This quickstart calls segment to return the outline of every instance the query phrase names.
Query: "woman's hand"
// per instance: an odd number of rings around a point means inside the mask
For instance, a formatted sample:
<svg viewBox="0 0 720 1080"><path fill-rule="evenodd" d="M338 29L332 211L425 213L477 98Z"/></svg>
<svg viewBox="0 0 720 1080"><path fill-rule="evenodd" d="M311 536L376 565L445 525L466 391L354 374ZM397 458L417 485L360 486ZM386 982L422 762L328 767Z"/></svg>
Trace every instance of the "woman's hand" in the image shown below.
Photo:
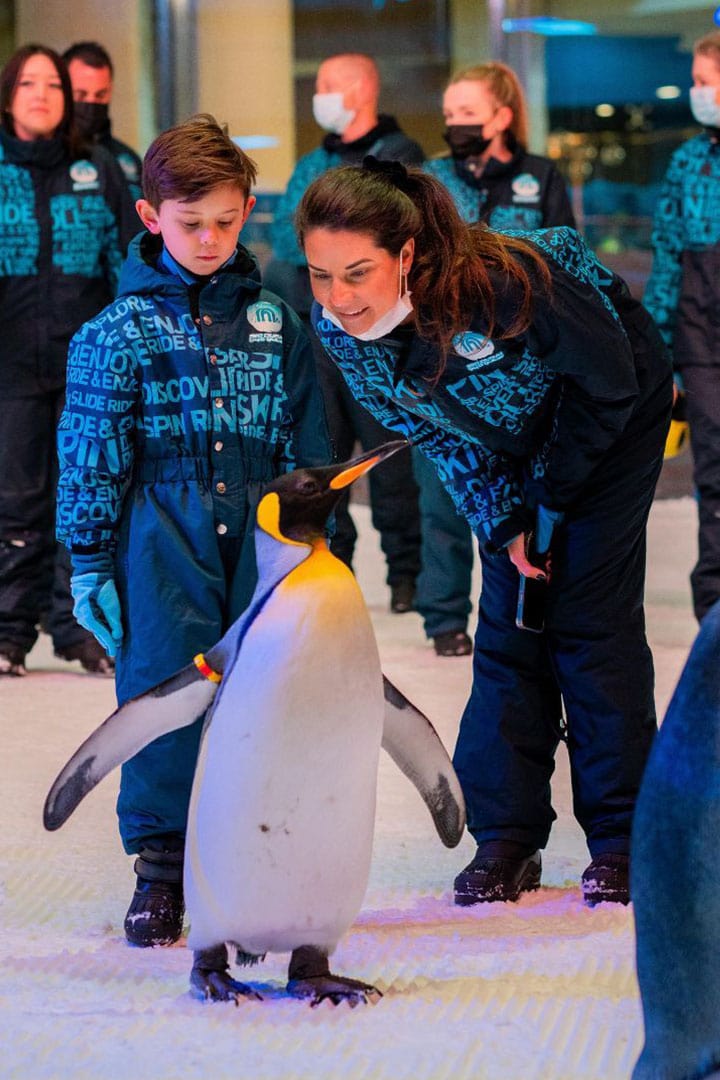
<svg viewBox="0 0 720 1080"><path fill-rule="evenodd" d="M528 560L527 553L527 534L522 533L511 541L507 546L506 550L511 561L515 566L519 573L524 576L544 580L548 578L549 562L546 565L546 570L534 565Z"/></svg>

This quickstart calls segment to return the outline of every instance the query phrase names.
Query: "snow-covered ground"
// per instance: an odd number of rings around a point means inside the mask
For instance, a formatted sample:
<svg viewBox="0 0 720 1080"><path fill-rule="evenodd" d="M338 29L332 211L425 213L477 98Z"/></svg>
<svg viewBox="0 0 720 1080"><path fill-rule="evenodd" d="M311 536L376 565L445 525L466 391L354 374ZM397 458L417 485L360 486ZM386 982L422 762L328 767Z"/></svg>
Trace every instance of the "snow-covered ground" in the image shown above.
<svg viewBox="0 0 720 1080"><path fill-rule="evenodd" d="M274 956L251 973L265 1001L209 1005L193 999L186 990L191 958L182 943L170 949L133 950L124 943L122 921L133 887L132 862L121 851L113 816L118 774L105 779L58 834L44 833L40 813L49 784L72 751L114 706L112 684L83 674L78 667L55 660L44 637L30 656L27 679L0 681L2 829L0 845L0 1078L83 1078L196 1078L424 1080L620 1080L628 1077L642 1043L642 1022L635 978L632 911L608 905L586 910L580 899L578 880L589 856L571 814L567 760L561 747L554 785L557 822L544 860L543 889L518 903L462 909L452 905L452 878L474 852L469 837L454 852L442 848L419 796L388 758L381 761L373 870L361 915L334 955L333 969L379 985L385 996L373 1007L310 1007L283 995L287 956ZM425 641L417 615L389 615L382 558L364 506L354 510L361 532L357 572L372 611L386 674L431 717L450 750L470 680L470 659L438 659ZM658 709L664 709L695 632L686 579L695 554L696 510L690 498L655 503L649 544L648 625L656 663Z"/></svg>

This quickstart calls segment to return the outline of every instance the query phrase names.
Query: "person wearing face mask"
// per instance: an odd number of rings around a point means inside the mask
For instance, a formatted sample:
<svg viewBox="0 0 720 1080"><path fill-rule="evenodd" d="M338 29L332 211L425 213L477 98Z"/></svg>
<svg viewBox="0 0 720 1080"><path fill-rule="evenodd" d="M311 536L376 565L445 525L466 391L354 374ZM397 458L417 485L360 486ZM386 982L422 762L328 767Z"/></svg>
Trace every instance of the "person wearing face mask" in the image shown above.
<svg viewBox="0 0 720 1080"><path fill-rule="evenodd" d="M113 90L114 68L111 58L103 46L93 41L83 41L71 45L63 54L63 58L68 67L75 105L75 123L82 136L103 146L113 154L121 168L127 182L133 202L142 198L142 163L138 154L130 146L113 136L109 111Z"/></svg>
<svg viewBox="0 0 720 1080"><path fill-rule="evenodd" d="M0 73L0 401L0 676L24 676L26 658L37 638L39 624L51 635L56 656L79 661L87 671L109 675L113 667L103 648L75 621L70 590L70 567L65 549L57 546L54 539L56 454L55 429L64 404L68 344L76 329L113 299L124 250L141 225L117 162L102 148L85 144L74 127L72 92L66 66L57 53L41 45L29 44L16 51ZM98 388L89 382L81 394L92 396Z"/></svg>
<svg viewBox="0 0 720 1080"><path fill-rule="evenodd" d="M367 158L364 166L333 169L309 186L295 216L316 300L311 317L320 340L359 401L387 428L408 438L430 460L481 545L482 583L473 660L473 688L460 725L454 760L478 852L455 879L455 902L460 905L515 899L540 885L541 858L554 818L550 785L564 702L575 815L586 836L591 859L581 878L587 904L629 900L629 842L635 799L656 727L653 693L653 665L645 634L643 606L646 526L670 420L672 379L670 359L652 319L617 276L601 265L576 231L566 227L509 235L462 221L445 187L424 171Z"/></svg>
<svg viewBox="0 0 720 1080"><path fill-rule="evenodd" d="M720 84L720 30L703 36L694 46L690 100L692 114L705 130L681 146L672 156L656 207L652 237L654 258L643 301L655 319L672 353L677 382L683 388L694 464L694 480L698 497L698 558L690 577L694 612L699 622L720 596L720 335L718 312L720 305Z"/></svg>
<svg viewBox="0 0 720 1080"><path fill-rule="evenodd" d="M564 180L550 160L527 152L527 109L522 87L514 71L505 64L493 61L466 68L454 75L443 94L444 138L451 150L447 156L427 161L424 168L447 187L464 222L485 222L495 229L532 229L575 224ZM457 511L434 470L421 453L413 451L413 462L420 493L422 569L418 579L415 605L424 622L425 631L439 656L459 656L471 653L473 644L467 633L473 560L472 533Z"/></svg>
<svg viewBox="0 0 720 1080"><path fill-rule="evenodd" d="M380 77L374 59L362 54L341 54L327 58L318 69L313 106L314 119L327 132L321 146L299 159L276 209L271 234L273 256L263 275L266 285L289 303L304 320L313 343L331 437L337 461L351 457L356 441L366 450L384 441L388 436L372 416L356 403L339 374L319 346L309 323L312 296L305 257L297 242L293 218L305 190L314 179L336 165L361 163L366 154L373 154L379 159L418 164L424 160L422 148L402 131L394 117L379 112ZM412 609L420 561L420 526L417 491L410 454L404 451L388 460L385 468L370 474L369 485L371 514L386 560L391 610L399 614ZM334 554L351 567L357 534L348 507L349 494L336 507L334 536L331 545Z"/></svg>

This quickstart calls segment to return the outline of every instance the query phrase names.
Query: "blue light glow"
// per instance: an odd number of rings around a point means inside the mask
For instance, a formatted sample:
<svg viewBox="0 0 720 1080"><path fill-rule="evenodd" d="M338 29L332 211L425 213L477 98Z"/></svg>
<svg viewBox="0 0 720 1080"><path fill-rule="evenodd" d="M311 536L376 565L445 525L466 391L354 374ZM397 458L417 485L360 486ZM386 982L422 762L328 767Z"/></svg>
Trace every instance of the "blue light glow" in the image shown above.
<svg viewBox="0 0 720 1080"><path fill-rule="evenodd" d="M558 18L550 16L538 16L536 17L508 18L502 20L502 30L506 33L526 32L545 36L576 35L591 35L597 33L597 27L592 23L576 20Z"/></svg>
<svg viewBox="0 0 720 1080"><path fill-rule="evenodd" d="M276 136L260 135L249 135L245 136L231 136L232 141L244 151L269 148L273 148L279 145L279 140Z"/></svg>

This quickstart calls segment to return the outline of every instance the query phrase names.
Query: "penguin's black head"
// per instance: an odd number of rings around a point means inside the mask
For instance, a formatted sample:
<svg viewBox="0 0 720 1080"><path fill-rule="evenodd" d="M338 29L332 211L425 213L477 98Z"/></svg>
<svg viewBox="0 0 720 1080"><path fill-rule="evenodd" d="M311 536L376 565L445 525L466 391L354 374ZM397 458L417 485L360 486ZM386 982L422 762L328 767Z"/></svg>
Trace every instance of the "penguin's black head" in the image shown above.
<svg viewBox="0 0 720 1080"><path fill-rule="evenodd" d="M258 508L257 523L262 529L280 539L309 543L323 535L327 521L345 488L386 458L409 445L405 440L396 440L385 444L345 463L331 466L299 469L278 478L268 485Z"/></svg>

